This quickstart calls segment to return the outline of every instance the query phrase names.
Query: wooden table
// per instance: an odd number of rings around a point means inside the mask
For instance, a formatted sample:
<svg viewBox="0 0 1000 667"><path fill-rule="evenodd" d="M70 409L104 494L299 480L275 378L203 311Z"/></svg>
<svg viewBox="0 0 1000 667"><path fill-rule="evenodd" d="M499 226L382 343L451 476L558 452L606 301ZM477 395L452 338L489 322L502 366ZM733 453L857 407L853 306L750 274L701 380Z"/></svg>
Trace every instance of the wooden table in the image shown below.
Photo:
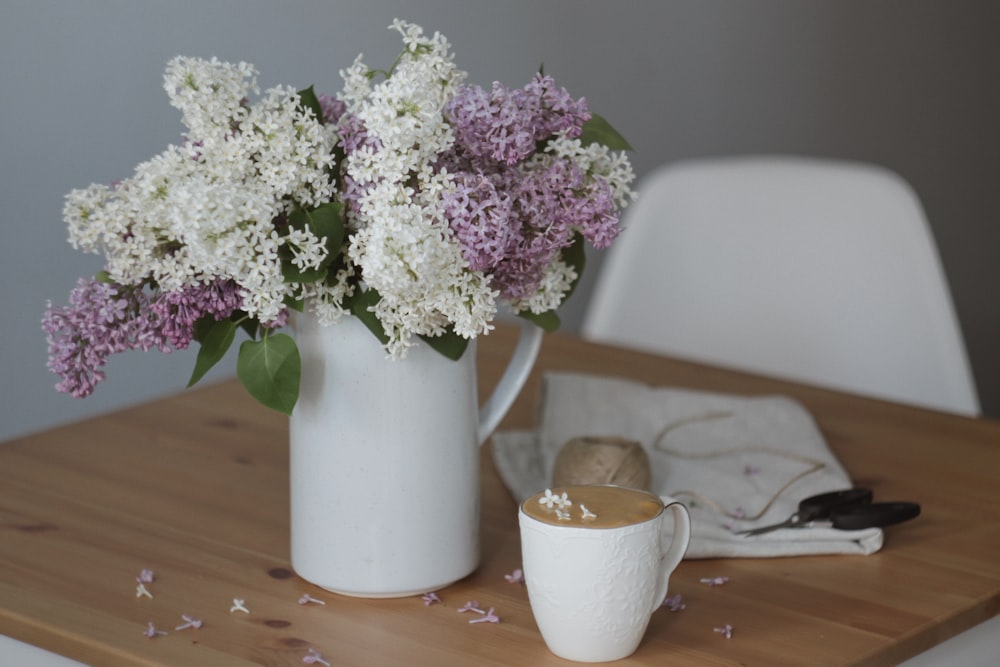
<svg viewBox="0 0 1000 667"><path fill-rule="evenodd" d="M0 445L0 632L94 665L299 665L312 647L334 665L566 665L546 650L532 618L524 587L504 579L520 562L515 505L483 453L483 563L474 575L440 592L443 603L426 607L421 598L359 601L326 593L293 575L289 563L286 419L257 406L234 381L198 390ZM507 429L534 425L541 371L568 370L623 376L651 383L750 395L779 392L798 398L814 415L833 450L858 483L874 487L879 498L917 499L924 507L920 519L888 531L884 549L875 555L684 561L672 578L671 592L683 595L687 609L655 613L644 641L627 665L888 665L912 656L998 613L1000 597L1000 423L952 416L583 342L565 334L548 336L533 377L504 424ZM481 396L493 385L513 344L514 330L503 327L480 342ZM469 625L457 608L470 599L497 609L501 623ZM155 570L151 599L135 596L137 575L143 567ZM203 628L174 631L184 613L203 620ZM149 621L171 633L151 640L143 635ZM726 586L707 587L700 578L729 576ZM251 614L229 612L234 598L244 599ZM324 606L297 604L304 592L327 602ZM712 630L727 623L735 628L731 640Z"/></svg>

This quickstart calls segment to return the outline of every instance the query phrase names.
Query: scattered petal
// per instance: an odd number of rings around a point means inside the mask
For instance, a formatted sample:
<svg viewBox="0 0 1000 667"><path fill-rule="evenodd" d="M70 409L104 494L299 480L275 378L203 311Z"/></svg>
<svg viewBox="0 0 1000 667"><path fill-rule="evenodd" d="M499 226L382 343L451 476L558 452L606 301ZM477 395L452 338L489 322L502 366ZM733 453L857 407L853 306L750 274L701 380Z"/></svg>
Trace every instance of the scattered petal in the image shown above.
<svg viewBox="0 0 1000 667"><path fill-rule="evenodd" d="M714 628L714 632L721 634L727 639L731 639L733 631L733 627L729 624L724 625L726 626Z"/></svg>
<svg viewBox="0 0 1000 667"><path fill-rule="evenodd" d="M718 586L726 584L730 579L726 576L719 576L712 578L701 578L699 582L706 584L711 587Z"/></svg>
<svg viewBox="0 0 1000 667"><path fill-rule="evenodd" d="M495 609L491 606L488 611L484 612L481 610L473 610L485 615L481 618L469 620L469 623L482 623L486 622L495 623L500 623L500 618L495 613Z"/></svg>
<svg viewBox="0 0 1000 667"><path fill-rule="evenodd" d="M571 520L571 516L569 512L561 509L556 509L556 513L558 520L565 521Z"/></svg>
<svg viewBox="0 0 1000 667"><path fill-rule="evenodd" d="M233 600L233 604L230 609L230 613L239 612L248 614L250 613L249 609L245 605L244 599L234 598Z"/></svg>
<svg viewBox="0 0 1000 667"><path fill-rule="evenodd" d="M137 578L137 582L141 584L145 584L152 583L154 579L154 574L152 570L148 569L142 569L139 574Z"/></svg>
<svg viewBox="0 0 1000 667"><path fill-rule="evenodd" d="M442 601L438 595L434 592L430 592L423 595L422 599L424 600L425 606L429 606L435 603L441 603Z"/></svg>
<svg viewBox="0 0 1000 667"><path fill-rule="evenodd" d="M482 609L478 608L478 601L472 600L467 602L461 607L457 610L459 613L463 613L467 611L471 611L482 614L486 613Z"/></svg>
<svg viewBox="0 0 1000 667"><path fill-rule="evenodd" d="M561 509L572 506L572 502L568 497L567 493L564 492L560 495L553 494L550 488L545 490L545 495L539 498L539 502L551 510L554 507Z"/></svg>
<svg viewBox="0 0 1000 667"><path fill-rule="evenodd" d="M152 594L148 590L143 583L138 583L136 591L136 597L138 598L143 596L148 597L152 599L153 598Z"/></svg>
<svg viewBox="0 0 1000 667"><path fill-rule="evenodd" d="M182 618L186 623L179 625L174 629L178 631L190 628L195 629L200 629L204 623L202 621L189 616L185 614L182 614Z"/></svg>
<svg viewBox="0 0 1000 667"><path fill-rule="evenodd" d="M298 604L305 605L310 603L322 605L326 604L324 601L313 597L307 593L304 593L298 600Z"/></svg>
<svg viewBox="0 0 1000 667"><path fill-rule="evenodd" d="M677 594L672 596L667 596L661 606L668 608L672 612L680 611L686 609L686 605L682 600L681 594Z"/></svg>
<svg viewBox="0 0 1000 667"><path fill-rule="evenodd" d="M505 580L509 583L522 583L525 581L523 571L520 569L516 569L509 574L504 575Z"/></svg>
<svg viewBox="0 0 1000 667"><path fill-rule="evenodd" d="M597 518L597 515L590 511L585 505L581 504L580 507L582 511L582 519L593 518Z"/></svg>
<svg viewBox="0 0 1000 667"><path fill-rule="evenodd" d="M154 638L159 635L165 635L169 633L156 629L151 621L147 623L147 628L143 633L146 637L150 638Z"/></svg>
<svg viewBox="0 0 1000 667"><path fill-rule="evenodd" d="M331 663L325 659L316 649L310 647L308 654L303 657L302 662L305 664L321 664L329 667Z"/></svg>

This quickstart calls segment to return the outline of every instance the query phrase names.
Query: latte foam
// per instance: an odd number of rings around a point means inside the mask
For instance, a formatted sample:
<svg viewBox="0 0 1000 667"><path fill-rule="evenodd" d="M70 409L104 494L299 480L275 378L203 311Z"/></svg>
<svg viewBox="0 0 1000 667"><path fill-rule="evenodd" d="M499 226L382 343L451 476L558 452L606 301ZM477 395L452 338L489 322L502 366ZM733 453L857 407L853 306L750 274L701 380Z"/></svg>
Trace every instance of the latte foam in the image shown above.
<svg viewBox="0 0 1000 667"><path fill-rule="evenodd" d="M658 496L636 489L606 485L558 487L536 494L522 503L522 510L530 517L549 524L600 529L618 527L645 522L658 516L663 510L663 503Z"/></svg>

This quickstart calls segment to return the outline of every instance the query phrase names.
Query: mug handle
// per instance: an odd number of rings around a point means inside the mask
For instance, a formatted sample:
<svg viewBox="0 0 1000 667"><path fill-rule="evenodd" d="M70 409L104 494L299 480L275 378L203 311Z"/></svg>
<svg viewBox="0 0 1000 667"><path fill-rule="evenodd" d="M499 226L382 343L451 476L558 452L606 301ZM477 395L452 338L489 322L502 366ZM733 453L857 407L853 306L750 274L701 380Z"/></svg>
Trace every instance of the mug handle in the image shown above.
<svg viewBox="0 0 1000 667"><path fill-rule="evenodd" d="M478 441L480 445L491 435L512 405L529 376L540 349L544 330L527 320L523 320L517 345L505 371L489 398L485 401L479 411Z"/></svg>
<svg viewBox="0 0 1000 667"><path fill-rule="evenodd" d="M657 589L653 599L651 612L659 608L666 597L668 591L670 575L679 564L686 552L690 540L691 530L689 513L685 505L670 496L660 496L664 504L664 511L660 521L666 514L666 510L670 510L674 520L674 528L673 535L670 545L662 555L660 563L660 576Z"/></svg>

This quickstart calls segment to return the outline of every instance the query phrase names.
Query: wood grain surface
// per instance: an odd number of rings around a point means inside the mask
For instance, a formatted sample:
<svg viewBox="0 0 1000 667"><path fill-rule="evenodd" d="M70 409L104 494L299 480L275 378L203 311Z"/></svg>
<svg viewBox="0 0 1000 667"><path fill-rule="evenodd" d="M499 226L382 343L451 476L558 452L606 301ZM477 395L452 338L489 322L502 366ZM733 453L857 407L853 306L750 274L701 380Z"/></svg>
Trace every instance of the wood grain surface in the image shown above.
<svg viewBox="0 0 1000 667"><path fill-rule="evenodd" d="M521 564L515 505L494 471L488 451L483 454L482 565L472 576L439 592L442 603L426 606L420 597L389 600L352 599L325 592L296 577L289 565L287 419L256 405L236 382L226 382L0 445L0 632L93 665L299 666L312 647L337 666L450 665L569 665L547 651L534 623L524 587L503 578ZM827 441L857 483L872 486L879 498L916 499L924 508L918 520L887 530L885 548L875 555L683 561L671 580L671 593L684 596L684 611L656 611L640 649L622 665L892 665L999 613L1000 602L1000 425L625 350L589 344L567 334L548 335L532 378L502 428L529 428L535 424L542 372L564 370L625 377L645 382L747 395L781 393L798 399L814 415ZM480 395L485 396L505 364L517 331L503 325L479 343ZM457 609L470 600L495 609L502 622L471 625ZM142 568L154 569L153 598L135 597L136 577ZM203 620L203 628L174 631L184 613ZM150 639L143 634L149 622L171 634ZM234 598L243 598L251 614L229 612ZM700 578L728 576L725 586L707 587ZM299 605L304 592L325 601L326 605ZM734 628L731 640L712 630L727 623Z"/></svg>

